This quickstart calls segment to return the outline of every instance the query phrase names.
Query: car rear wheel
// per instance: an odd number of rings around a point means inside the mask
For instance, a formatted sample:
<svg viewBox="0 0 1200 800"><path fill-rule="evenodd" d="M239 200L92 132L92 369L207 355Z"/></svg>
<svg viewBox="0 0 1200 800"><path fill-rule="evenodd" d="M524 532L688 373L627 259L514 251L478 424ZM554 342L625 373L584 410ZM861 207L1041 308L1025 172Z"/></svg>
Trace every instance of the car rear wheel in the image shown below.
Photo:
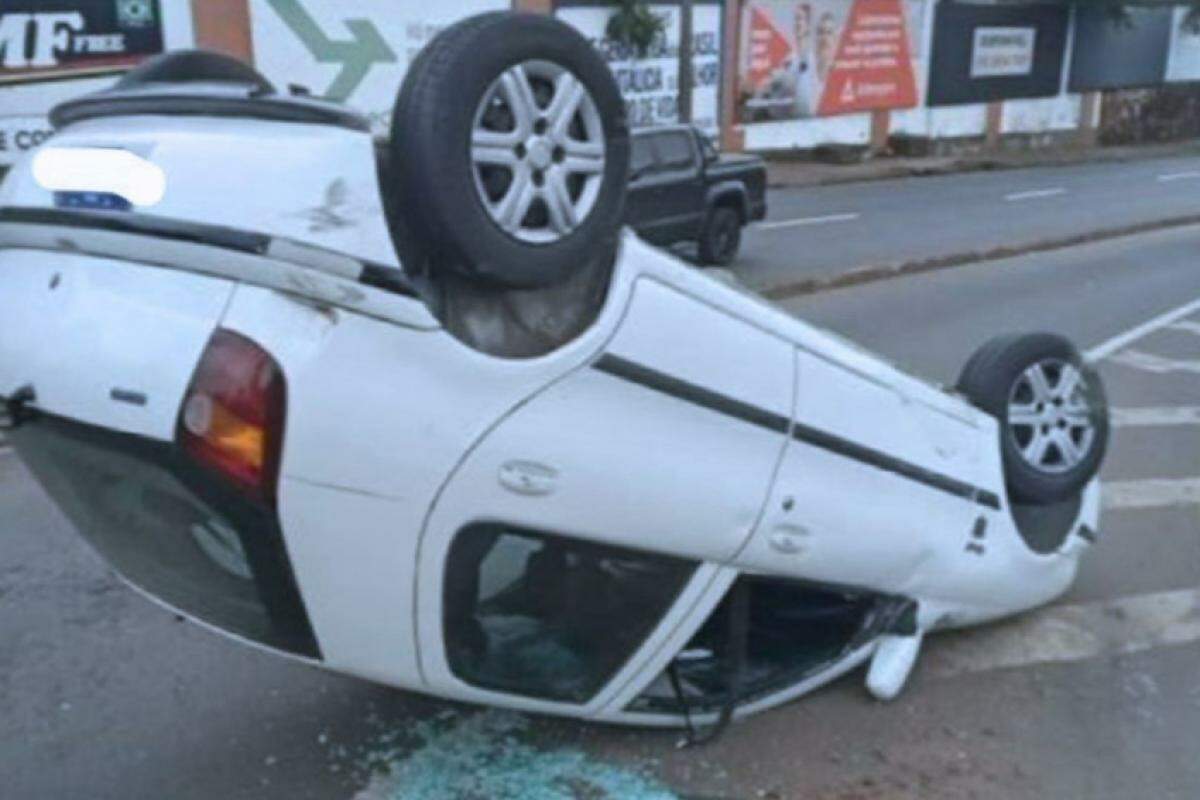
<svg viewBox="0 0 1200 800"><path fill-rule="evenodd" d="M727 206L717 206L709 215L699 241L699 255L702 262L709 265L728 266L733 262L740 248L741 230L741 219L736 210Z"/></svg>
<svg viewBox="0 0 1200 800"><path fill-rule="evenodd" d="M623 102L609 68L586 40L566 24L541 15L500 12L473 17L448 28L431 42L410 69L396 105L390 142L397 202L390 203L394 230L418 239L429 270L444 270L504 288L535 289L559 285L605 250L615 251L623 208L630 142Z"/></svg>
<svg viewBox="0 0 1200 800"><path fill-rule="evenodd" d="M1052 333L1000 337L984 345L964 368L958 387L974 404L1000 421L1001 448L1009 492L1015 502L1043 505L1063 501L1078 493L1098 472L1106 450L1109 430L1106 396L1099 375L1089 368L1069 341Z"/></svg>

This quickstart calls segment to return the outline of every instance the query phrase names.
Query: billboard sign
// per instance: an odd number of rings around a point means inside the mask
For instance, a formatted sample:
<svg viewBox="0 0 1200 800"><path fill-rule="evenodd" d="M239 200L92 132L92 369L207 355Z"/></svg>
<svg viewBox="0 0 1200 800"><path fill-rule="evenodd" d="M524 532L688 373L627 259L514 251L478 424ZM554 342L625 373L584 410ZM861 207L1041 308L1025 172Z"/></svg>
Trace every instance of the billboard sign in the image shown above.
<svg viewBox="0 0 1200 800"><path fill-rule="evenodd" d="M1114 19L1107 8L1089 5L1077 7L1075 25L1075 40L1071 62L1069 89L1076 92L1154 86L1165 80L1174 11L1173 7L1144 7L1126 6L1124 19Z"/></svg>
<svg viewBox="0 0 1200 800"><path fill-rule="evenodd" d="M472 14L511 8L509 0L456 0L452 3L381 3L374 0L249 0L255 66L269 79L280 85L297 84L307 87L315 95L346 103L368 115L375 133L385 133L389 126L392 108L409 64L419 51L442 29Z"/></svg>
<svg viewBox="0 0 1200 800"><path fill-rule="evenodd" d="M663 21L664 32L643 56L630 46L610 39L606 35L607 25L615 7L609 2L559 2L556 14L558 18L580 31L597 49L613 71L625 102L630 126L635 129L677 123L679 119L678 104L679 48L683 30L679 3L650 3L648 9ZM720 127L720 91L723 57L723 5L712 0L697 0L693 7L692 59L693 63L692 99L692 122L708 135L716 136Z"/></svg>
<svg viewBox="0 0 1200 800"><path fill-rule="evenodd" d="M942 2L937 4L930 66L927 104L931 106L981 103L1005 99L1047 97L1060 94L1067 36L1071 10L1068 5L1057 3L1035 3L984 5L970 3Z"/></svg>
<svg viewBox="0 0 1200 800"><path fill-rule="evenodd" d="M130 68L146 58L163 52L164 46L162 23L158 0L0 0L0 84L24 83L39 80L81 77L118 72Z"/></svg>
<svg viewBox="0 0 1200 800"><path fill-rule="evenodd" d="M1172 25L1171 40L1166 77L1167 81L1200 81L1200 31L1187 24L1187 18L1192 8L1182 6L1176 8Z"/></svg>
<svg viewBox="0 0 1200 800"><path fill-rule="evenodd" d="M909 108L919 104L916 61L924 3L897 0L752 0L743 10L741 61L739 68L739 114L741 123L831 116L872 110Z"/></svg>
<svg viewBox="0 0 1200 800"><path fill-rule="evenodd" d="M1032 74L1037 29L1033 27L996 27L983 26L975 28L974 33L970 75L972 79L1005 76L1026 76Z"/></svg>

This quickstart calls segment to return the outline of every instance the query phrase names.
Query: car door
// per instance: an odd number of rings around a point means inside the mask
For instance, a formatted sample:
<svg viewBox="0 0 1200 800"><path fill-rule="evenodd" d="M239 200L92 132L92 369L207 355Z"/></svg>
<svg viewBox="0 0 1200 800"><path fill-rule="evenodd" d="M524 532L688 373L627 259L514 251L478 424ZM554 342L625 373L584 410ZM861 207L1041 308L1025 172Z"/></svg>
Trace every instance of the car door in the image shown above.
<svg viewBox="0 0 1200 800"><path fill-rule="evenodd" d="M904 594L914 577L945 552L961 552L978 515L998 508L999 501L976 488L977 475L959 452L941 448L942 440L932 435L926 424L940 413L913 398L884 371L842 362L826 353L796 349L797 407L792 433L762 524L738 562L743 568L773 568L804 580Z"/></svg>
<svg viewBox="0 0 1200 800"><path fill-rule="evenodd" d="M794 387L790 344L680 290L648 277L636 281L624 322L596 360L550 386L506 418L464 459L433 507L420 546L417 595L422 672L432 688L475 701L545 712L587 716L598 712L656 656L681 624L703 622L702 599L715 604L714 585L755 528L783 447Z"/></svg>

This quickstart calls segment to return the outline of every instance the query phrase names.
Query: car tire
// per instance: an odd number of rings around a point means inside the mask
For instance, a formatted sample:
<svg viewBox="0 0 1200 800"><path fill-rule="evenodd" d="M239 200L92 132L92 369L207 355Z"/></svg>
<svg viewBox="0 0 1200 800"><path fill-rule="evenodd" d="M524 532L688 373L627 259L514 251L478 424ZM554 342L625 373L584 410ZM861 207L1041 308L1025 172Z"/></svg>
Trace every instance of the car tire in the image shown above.
<svg viewBox="0 0 1200 800"><path fill-rule="evenodd" d="M1009 496L1015 503L1043 505L1064 501L1078 494L1098 472L1106 452L1109 433L1108 406L1100 376L1086 364L1074 346L1063 337L1053 334L1003 335L983 345L965 365L957 387L975 406L999 420L1000 444Z"/></svg>
<svg viewBox="0 0 1200 800"><path fill-rule="evenodd" d="M475 16L449 27L431 42L411 66L395 106L389 144L393 186L387 188L390 223L402 259L421 253L420 271L448 270L479 282L510 289L538 289L559 285L603 252L615 252L622 218L630 148L625 106L610 70L588 41L566 24L542 15L500 12Z"/></svg>
<svg viewBox="0 0 1200 800"><path fill-rule="evenodd" d="M716 206L708 215L699 240L699 256L702 263L709 265L728 266L735 260L740 246L742 222L737 210L727 206Z"/></svg>

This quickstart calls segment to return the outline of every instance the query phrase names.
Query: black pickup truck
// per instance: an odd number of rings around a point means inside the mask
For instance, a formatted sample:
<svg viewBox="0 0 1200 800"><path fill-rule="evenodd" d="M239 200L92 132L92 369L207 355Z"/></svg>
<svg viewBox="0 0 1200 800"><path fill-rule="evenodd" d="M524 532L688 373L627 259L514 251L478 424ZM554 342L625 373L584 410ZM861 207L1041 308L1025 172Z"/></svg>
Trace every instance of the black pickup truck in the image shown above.
<svg viewBox="0 0 1200 800"><path fill-rule="evenodd" d="M762 159L752 156L721 156L702 133L689 125L656 128L635 132L633 138L630 179L626 210L626 222L645 240L663 246L683 242L697 241L700 262L727 266L737 255L743 226L766 216L766 170Z"/></svg>

